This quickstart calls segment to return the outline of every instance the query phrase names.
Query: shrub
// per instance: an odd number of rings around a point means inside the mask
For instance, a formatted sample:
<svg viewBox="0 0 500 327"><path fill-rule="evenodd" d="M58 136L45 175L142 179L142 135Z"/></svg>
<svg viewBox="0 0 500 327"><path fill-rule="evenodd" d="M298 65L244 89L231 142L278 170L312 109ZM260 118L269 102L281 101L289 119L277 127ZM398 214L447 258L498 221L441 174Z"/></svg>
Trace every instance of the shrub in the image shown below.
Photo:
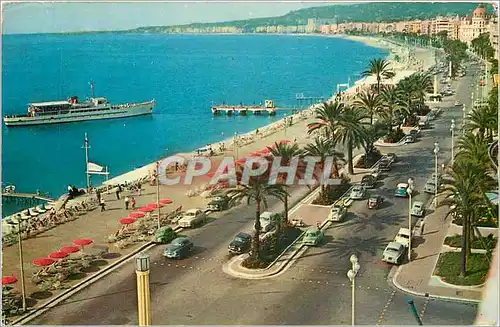
<svg viewBox="0 0 500 327"><path fill-rule="evenodd" d="M348 179L343 176L342 181L340 185L327 185L324 192L321 192L315 200L313 200L312 204L325 205L331 205L341 197L351 186Z"/></svg>
<svg viewBox="0 0 500 327"><path fill-rule="evenodd" d="M466 285L470 286L475 285L479 285L485 282L486 276L489 270L491 258L491 254L471 253L467 262L467 272L466 276L461 276L461 252L445 252L440 255L436 268L435 274L441 277L445 282L457 285Z"/></svg>
<svg viewBox="0 0 500 327"><path fill-rule="evenodd" d="M417 126L419 121L419 118L413 114L406 117L404 125L406 127L410 127Z"/></svg>
<svg viewBox="0 0 500 327"><path fill-rule="evenodd" d="M405 133L399 128L395 129L397 130L393 130L387 135L386 140L387 143L396 143L402 140L403 137L405 137Z"/></svg>
<svg viewBox="0 0 500 327"><path fill-rule="evenodd" d="M490 250L494 248L497 243L497 238L490 234L486 237L479 237L473 240L472 239L471 247L474 249L481 249ZM445 237L444 244L449 246L454 247L460 248L462 244L462 239L461 235L456 235L452 236Z"/></svg>
<svg viewBox="0 0 500 327"><path fill-rule="evenodd" d="M416 108L415 114L418 116L426 116L431 110L428 106L424 105Z"/></svg>
<svg viewBox="0 0 500 327"><path fill-rule="evenodd" d="M363 155L358 161L355 166L355 168L369 168L373 166L382 156L381 152L377 149L375 149L367 154ZM365 157L367 157L367 160L365 160Z"/></svg>

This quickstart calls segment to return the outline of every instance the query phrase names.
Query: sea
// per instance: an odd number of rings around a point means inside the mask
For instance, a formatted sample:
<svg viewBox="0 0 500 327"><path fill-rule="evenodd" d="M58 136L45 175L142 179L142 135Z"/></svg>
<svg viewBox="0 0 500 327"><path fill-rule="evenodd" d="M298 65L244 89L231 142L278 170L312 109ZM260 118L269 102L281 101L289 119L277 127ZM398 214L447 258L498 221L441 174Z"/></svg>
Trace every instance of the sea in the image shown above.
<svg viewBox="0 0 500 327"><path fill-rule="evenodd" d="M89 82L94 81L96 96L104 96L113 104L156 100L156 105L152 115L132 118L25 127L6 127L2 122L2 187L11 184L20 192L40 192L56 198L65 192L68 184L85 187L85 167L84 136L87 132L90 145L89 161L109 167L111 178L174 153L191 151L199 147L228 138L234 134L248 132L281 118L285 111L274 117L258 116L236 117L213 117L209 108L214 104L259 104L270 98L279 107L297 107L305 105L296 101L296 95L328 98L335 92L337 84L356 80L372 58L388 56L388 51L346 39L315 36L285 35L188 35L98 33L84 34L2 35L2 116L25 113L29 102L63 100L75 94L81 100L91 96ZM2 200L2 218L24 208L25 204ZM93 177L92 184L99 184L104 180Z"/></svg>

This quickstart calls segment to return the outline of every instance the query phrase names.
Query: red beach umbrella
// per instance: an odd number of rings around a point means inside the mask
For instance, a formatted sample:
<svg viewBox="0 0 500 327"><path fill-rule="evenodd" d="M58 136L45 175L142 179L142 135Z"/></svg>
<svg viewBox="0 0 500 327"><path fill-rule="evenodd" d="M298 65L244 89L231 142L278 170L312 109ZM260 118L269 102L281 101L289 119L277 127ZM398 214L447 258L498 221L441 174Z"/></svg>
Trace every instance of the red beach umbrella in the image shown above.
<svg viewBox="0 0 500 327"><path fill-rule="evenodd" d="M271 152L271 151L270 149L266 147L267 148L264 148L258 151L259 153L263 154L267 154Z"/></svg>
<svg viewBox="0 0 500 327"><path fill-rule="evenodd" d="M12 284L17 282L17 278L14 276L2 276L2 285L7 285Z"/></svg>
<svg viewBox="0 0 500 327"><path fill-rule="evenodd" d="M284 144L289 143L292 141L288 140L282 140L278 143L280 144Z"/></svg>
<svg viewBox="0 0 500 327"><path fill-rule="evenodd" d="M154 209L157 209L159 206L160 208L164 206L165 205L160 202L159 204L157 203L151 203L146 206L150 207Z"/></svg>
<svg viewBox="0 0 500 327"><path fill-rule="evenodd" d="M78 246L83 246L88 245L93 243L93 240L92 240L88 238L84 238L80 239L77 239L73 240L73 244L77 245Z"/></svg>
<svg viewBox="0 0 500 327"><path fill-rule="evenodd" d="M48 266L56 262L55 260L48 258L39 258L32 261L33 266L34 265L40 267Z"/></svg>
<svg viewBox="0 0 500 327"><path fill-rule="evenodd" d="M124 218L119 220L120 224L124 225L128 225L134 223L136 220L132 218Z"/></svg>
<svg viewBox="0 0 500 327"><path fill-rule="evenodd" d="M51 253L50 253L48 257L52 259L60 259L64 258L68 256L68 253L62 252L63 251L59 251Z"/></svg>
<svg viewBox="0 0 500 327"><path fill-rule="evenodd" d="M145 206L138 209L138 210L142 212L149 213L147 212L151 212L155 210L156 209L149 206Z"/></svg>
<svg viewBox="0 0 500 327"><path fill-rule="evenodd" d="M173 200L166 198L165 199L161 199L160 202L160 203L165 204L172 204L173 202Z"/></svg>
<svg viewBox="0 0 500 327"><path fill-rule="evenodd" d="M260 156L260 152L256 151L254 152L253 152L250 154L253 158L254 157Z"/></svg>
<svg viewBox="0 0 500 327"><path fill-rule="evenodd" d="M129 218L138 219L136 218L141 218L145 216L145 213L138 211L134 212L133 212L128 215Z"/></svg>
<svg viewBox="0 0 500 327"><path fill-rule="evenodd" d="M63 246L59 251L59 252L63 252L69 254L74 253L80 251L80 249L76 246Z"/></svg>

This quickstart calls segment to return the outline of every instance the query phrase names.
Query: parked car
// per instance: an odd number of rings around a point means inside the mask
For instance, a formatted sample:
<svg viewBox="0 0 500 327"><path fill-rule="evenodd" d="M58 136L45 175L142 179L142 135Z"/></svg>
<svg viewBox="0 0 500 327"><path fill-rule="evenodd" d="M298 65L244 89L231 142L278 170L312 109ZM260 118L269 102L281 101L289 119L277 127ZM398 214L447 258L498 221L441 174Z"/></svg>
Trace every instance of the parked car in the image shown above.
<svg viewBox="0 0 500 327"><path fill-rule="evenodd" d="M435 182L436 180L436 176L437 178L438 184L441 178L441 176L438 172L437 176L436 173L432 173L431 177L432 178L428 179Z"/></svg>
<svg viewBox="0 0 500 327"><path fill-rule="evenodd" d="M345 207L337 204L334 204L331 208L330 213L328 219L331 221L336 221L338 222L343 220L347 211Z"/></svg>
<svg viewBox="0 0 500 327"><path fill-rule="evenodd" d="M227 210L229 207L229 197L226 195L219 195L214 197L213 197L209 203L207 204L209 210L214 211L220 211Z"/></svg>
<svg viewBox="0 0 500 327"><path fill-rule="evenodd" d="M230 243L228 248L230 253L237 254L241 254L246 252L250 250L252 236L246 233L238 233Z"/></svg>
<svg viewBox="0 0 500 327"><path fill-rule="evenodd" d="M168 243L174 239L176 235L175 231L169 226L159 228L155 233L153 241L158 244L164 244Z"/></svg>
<svg viewBox="0 0 500 327"><path fill-rule="evenodd" d="M206 215L204 211L198 208L196 209L191 209L186 211L178 221L177 223L180 227L187 228L191 228L203 223L206 221Z"/></svg>
<svg viewBox="0 0 500 327"><path fill-rule="evenodd" d="M411 135L406 135L403 140L404 143L414 143L416 140L415 136Z"/></svg>
<svg viewBox="0 0 500 327"><path fill-rule="evenodd" d="M398 161L398 159L395 153L387 153L384 157L388 158L391 163L391 164Z"/></svg>
<svg viewBox="0 0 500 327"><path fill-rule="evenodd" d="M407 197L408 195L408 189L409 185L406 183L399 183L396 188L395 195L397 197Z"/></svg>
<svg viewBox="0 0 500 327"><path fill-rule="evenodd" d="M419 201L415 201L413 204L411 211L411 215L421 217L423 217L425 212L424 206L423 202Z"/></svg>
<svg viewBox="0 0 500 327"><path fill-rule="evenodd" d="M363 198L366 192L364 187L360 185L355 185L351 191L350 198L354 200L358 200Z"/></svg>
<svg viewBox="0 0 500 327"><path fill-rule="evenodd" d="M410 235L410 230L407 228L400 228L394 240L394 242L396 242L402 244L406 247L408 247L409 243Z"/></svg>
<svg viewBox="0 0 500 327"><path fill-rule="evenodd" d="M409 135L411 135L415 137L416 139L419 135L420 137L421 132L420 129L414 129L409 131Z"/></svg>
<svg viewBox="0 0 500 327"><path fill-rule="evenodd" d="M361 184L364 188L374 188L376 183L376 179L373 175L369 174L371 175L366 175L362 177Z"/></svg>
<svg viewBox="0 0 500 327"><path fill-rule="evenodd" d="M424 192L427 193L431 194L435 194L436 190L436 188L435 181L432 179L427 181L424 187Z"/></svg>
<svg viewBox="0 0 500 327"><path fill-rule="evenodd" d="M384 159L381 159L378 166L381 171L389 171L391 167L391 162L386 158L382 158Z"/></svg>
<svg viewBox="0 0 500 327"><path fill-rule="evenodd" d="M189 238L185 237L179 237L174 239L171 243L167 245L164 251L164 256L168 258L177 259L185 258L192 250L194 246L193 242Z"/></svg>
<svg viewBox="0 0 500 327"><path fill-rule="evenodd" d="M461 106L461 103L459 101L455 101L454 105L457 106Z"/></svg>
<svg viewBox="0 0 500 327"><path fill-rule="evenodd" d="M380 196L375 196L377 197L372 197L368 199L367 204L368 208L371 209L375 209L379 207L384 201L384 198Z"/></svg>
<svg viewBox="0 0 500 327"><path fill-rule="evenodd" d="M303 240L303 244L305 245L316 246L320 244L324 241L324 232L315 227L312 227L307 230L304 236Z"/></svg>
<svg viewBox="0 0 500 327"><path fill-rule="evenodd" d="M390 242L385 249L383 253L383 256L382 261L389 263L395 264L399 264L401 263L404 256L405 250L406 252L406 247L402 244L395 242Z"/></svg>
<svg viewBox="0 0 500 327"><path fill-rule="evenodd" d="M266 212L262 212L260 216L260 221L261 227L263 232L266 233L274 229L275 227L279 222L280 216L278 213Z"/></svg>

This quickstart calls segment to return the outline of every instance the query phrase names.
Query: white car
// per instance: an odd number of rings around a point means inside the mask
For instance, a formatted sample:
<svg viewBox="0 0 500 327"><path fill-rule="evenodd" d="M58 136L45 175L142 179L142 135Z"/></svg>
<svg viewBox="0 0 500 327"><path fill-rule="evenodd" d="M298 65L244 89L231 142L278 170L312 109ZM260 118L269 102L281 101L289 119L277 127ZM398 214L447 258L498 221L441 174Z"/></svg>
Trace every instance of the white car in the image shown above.
<svg viewBox="0 0 500 327"><path fill-rule="evenodd" d="M337 204L336 204L332 206L330 212L328 219L331 221L338 221L338 222L343 220L347 211L345 207Z"/></svg>
<svg viewBox="0 0 500 327"><path fill-rule="evenodd" d="M436 190L436 186L435 181L434 179L427 181L424 187L424 192L430 194L435 194Z"/></svg>
<svg viewBox="0 0 500 327"><path fill-rule="evenodd" d="M455 106L461 106L461 103L459 101L455 101Z"/></svg>
<svg viewBox="0 0 500 327"><path fill-rule="evenodd" d="M413 204L411 211L411 215L419 217L423 217L425 211L423 202L419 201L415 201Z"/></svg>
<svg viewBox="0 0 500 327"><path fill-rule="evenodd" d="M365 194L365 189L364 187L360 185L355 185L357 186L354 186L351 192L350 197L351 199L356 200L363 199L363 198Z"/></svg>
<svg viewBox="0 0 500 327"><path fill-rule="evenodd" d="M270 212L262 212L260 216L260 220L261 228L262 232L266 233L272 230L279 222L279 218L280 218L279 214Z"/></svg>
<svg viewBox="0 0 500 327"><path fill-rule="evenodd" d="M403 258L406 248L403 244L396 242L390 242L383 252L383 256L382 261L389 263L396 264L400 264Z"/></svg>
<svg viewBox="0 0 500 327"><path fill-rule="evenodd" d="M399 243L405 246L406 247L408 247L410 238L410 230L407 228L400 228L400 229L394 240L394 242Z"/></svg>
<svg viewBox="0 0 500 327"><path fill-rule="evenodd" d="M180 227L187 228L191 228L206 221L206 215L204 211L202 209L196 208L197 209L193 209L187 210L177 222L177 223Z"/></svg>

